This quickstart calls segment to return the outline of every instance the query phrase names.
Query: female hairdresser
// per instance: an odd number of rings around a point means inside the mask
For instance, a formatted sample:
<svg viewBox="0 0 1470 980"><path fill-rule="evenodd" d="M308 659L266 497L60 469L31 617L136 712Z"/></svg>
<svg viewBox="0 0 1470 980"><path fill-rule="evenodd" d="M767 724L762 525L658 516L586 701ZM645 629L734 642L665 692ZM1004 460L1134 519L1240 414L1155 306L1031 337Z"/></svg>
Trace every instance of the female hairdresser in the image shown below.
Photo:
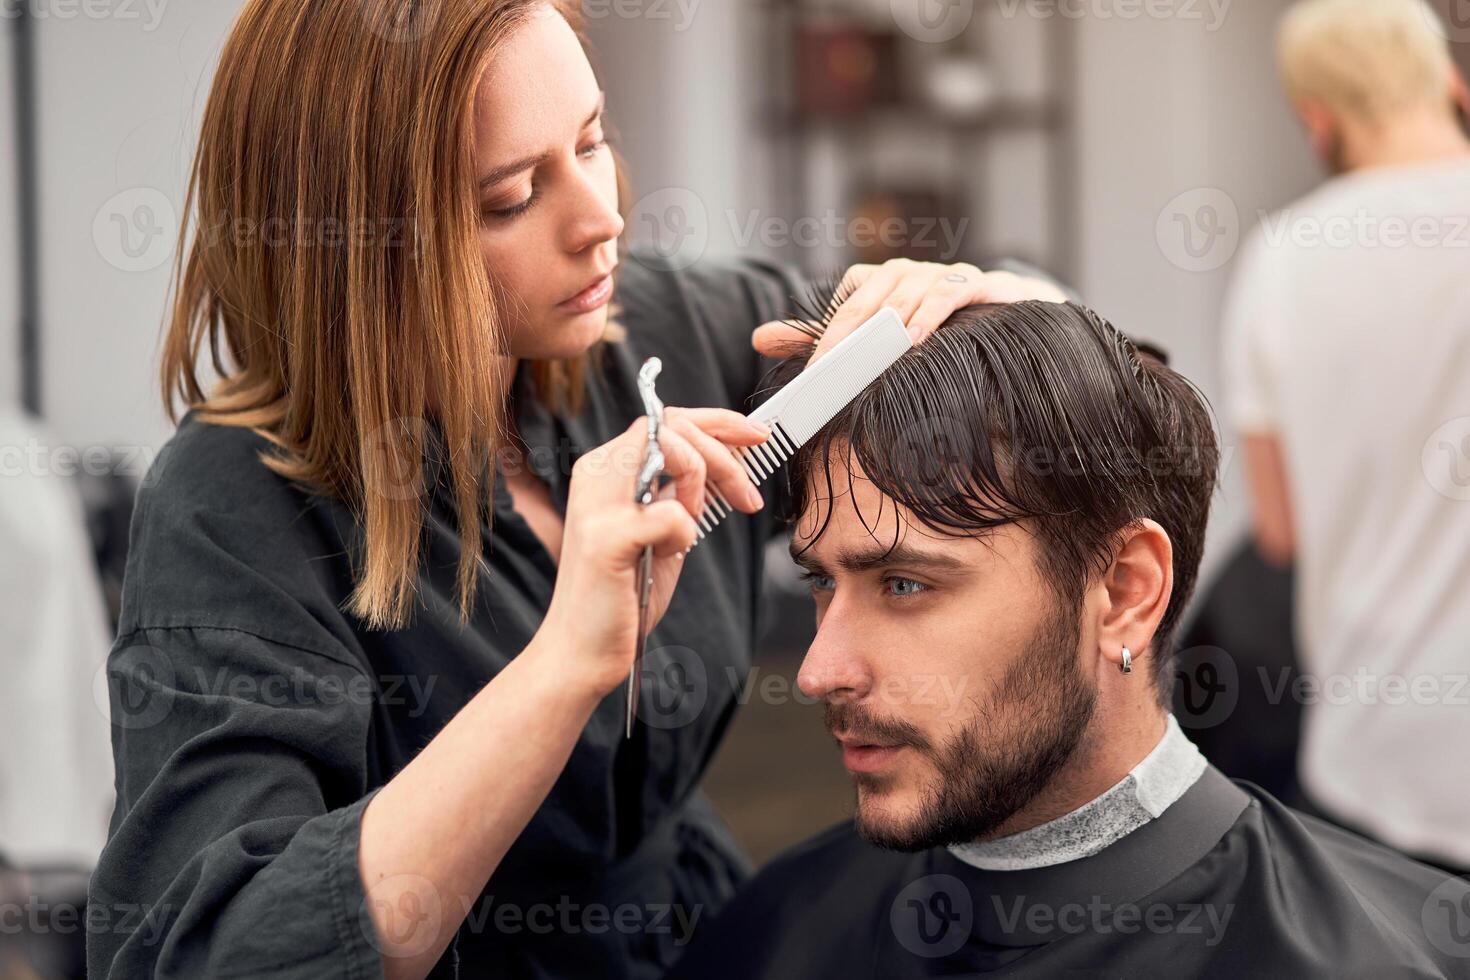
<svg viewBox="0 0 1470 980"><path fill-rule="evenodd" d="M496 977L657 976L743 874L739 854L695 788L727 722L755 639L762 545L774 527L728 449L765 438L740 416L759 380L750 328L781 316L802 283L759 262L662 274L620 258L620 177L604 136L601 96L570 13L542 0L249 0L224 49L205 115L188 205L197 225L186 243L162 354L166 399L189 409L139 495L120 633L109 661L118 798L110 840L92 882L88 958L91 977ZM856 289L826 341L890 303L922 334L971 301L1053 295L1048 284L956 266L901 263L852 270ZM622 687L634 655L636 559L646 544L656 550L650 661L701 673L695 712L624 736ZM671 408L662 441L678 495L640 510L631 500L644 438L634 374L651 353L664 358L659 392ZM707 481L743 511L681 561ZM206 392L194 367L206 344L220 380Z"/></svg>

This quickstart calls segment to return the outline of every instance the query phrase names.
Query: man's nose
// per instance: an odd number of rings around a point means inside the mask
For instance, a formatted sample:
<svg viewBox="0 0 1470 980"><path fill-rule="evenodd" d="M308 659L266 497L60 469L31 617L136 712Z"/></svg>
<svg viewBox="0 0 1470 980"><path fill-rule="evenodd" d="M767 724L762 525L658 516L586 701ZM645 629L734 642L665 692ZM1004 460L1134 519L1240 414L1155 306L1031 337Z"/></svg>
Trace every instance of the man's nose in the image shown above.
<svg viewBox="0 0 1470 980"><path fill-rule="evenodd" d="M864 650L861 633L834 603L822 620L797 675L797 684L800 691L809 698L829 700L835 697L856 700L866 696L871 686L871 672Z"/></svg>

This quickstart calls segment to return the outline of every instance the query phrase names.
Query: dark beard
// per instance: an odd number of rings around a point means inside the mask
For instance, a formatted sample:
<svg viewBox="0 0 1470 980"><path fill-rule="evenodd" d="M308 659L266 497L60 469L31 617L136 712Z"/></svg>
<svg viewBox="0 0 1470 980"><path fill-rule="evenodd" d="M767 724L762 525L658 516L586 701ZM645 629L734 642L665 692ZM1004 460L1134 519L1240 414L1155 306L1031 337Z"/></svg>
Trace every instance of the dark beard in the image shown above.
<svg viewBox="0 0 1470 980"><path fill-rule="evenodd" d="M956 736L938 750L910 739L906 744L934 759L941 780L909 827L882 826L857 814L857 833L878 847L911 852L987 837L1046 788L1076 750L1092 717L1097 693L1084 680L1078 665L1079 613L1060 603L1051 618L1041 627L1029 653L1008 669L993 699ZM880 735L898 736L906 726L879 723L852 728ZM881 789L883 778L858 775L856 783ZM843 709L828 703L829 728L835 707L840 715ZM997 721L1012 720L1010 728Z"/></svg>

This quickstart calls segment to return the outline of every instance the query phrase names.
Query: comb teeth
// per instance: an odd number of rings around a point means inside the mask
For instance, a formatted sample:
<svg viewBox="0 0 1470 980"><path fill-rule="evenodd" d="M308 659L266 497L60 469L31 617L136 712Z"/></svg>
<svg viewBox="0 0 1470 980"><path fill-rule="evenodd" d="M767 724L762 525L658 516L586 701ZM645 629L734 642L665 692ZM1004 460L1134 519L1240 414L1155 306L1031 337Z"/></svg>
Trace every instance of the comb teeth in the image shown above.
<svg viewBox="0 0 1470 980"><path fill-rule="evenodd" d="M747 417L769 425L773 435L760 445L730 450L755 485L761 486L815 434L912 345L902 321L894 309L885 307ZM705 503L696 520L699 529L696 545L735 510L713 485L706 488Z"/></svg>

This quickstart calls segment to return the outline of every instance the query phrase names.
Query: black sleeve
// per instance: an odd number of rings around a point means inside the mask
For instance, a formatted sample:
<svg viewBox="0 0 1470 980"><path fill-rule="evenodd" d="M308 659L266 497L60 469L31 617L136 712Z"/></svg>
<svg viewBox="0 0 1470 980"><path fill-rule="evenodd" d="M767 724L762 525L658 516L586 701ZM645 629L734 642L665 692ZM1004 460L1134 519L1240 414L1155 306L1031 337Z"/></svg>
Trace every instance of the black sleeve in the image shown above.
<svg viewBox="0 0 1470 980"><path fill-rule="evenodd" d="M88 916L88 973L92 978L269 976L291 978L369 978L383 975L357 867L360 819L368 800L365 757L372 687L358 666L233 629L176 627L135 630L114 643L108 667L118 797L109 840L91 883Z"/></svg>

